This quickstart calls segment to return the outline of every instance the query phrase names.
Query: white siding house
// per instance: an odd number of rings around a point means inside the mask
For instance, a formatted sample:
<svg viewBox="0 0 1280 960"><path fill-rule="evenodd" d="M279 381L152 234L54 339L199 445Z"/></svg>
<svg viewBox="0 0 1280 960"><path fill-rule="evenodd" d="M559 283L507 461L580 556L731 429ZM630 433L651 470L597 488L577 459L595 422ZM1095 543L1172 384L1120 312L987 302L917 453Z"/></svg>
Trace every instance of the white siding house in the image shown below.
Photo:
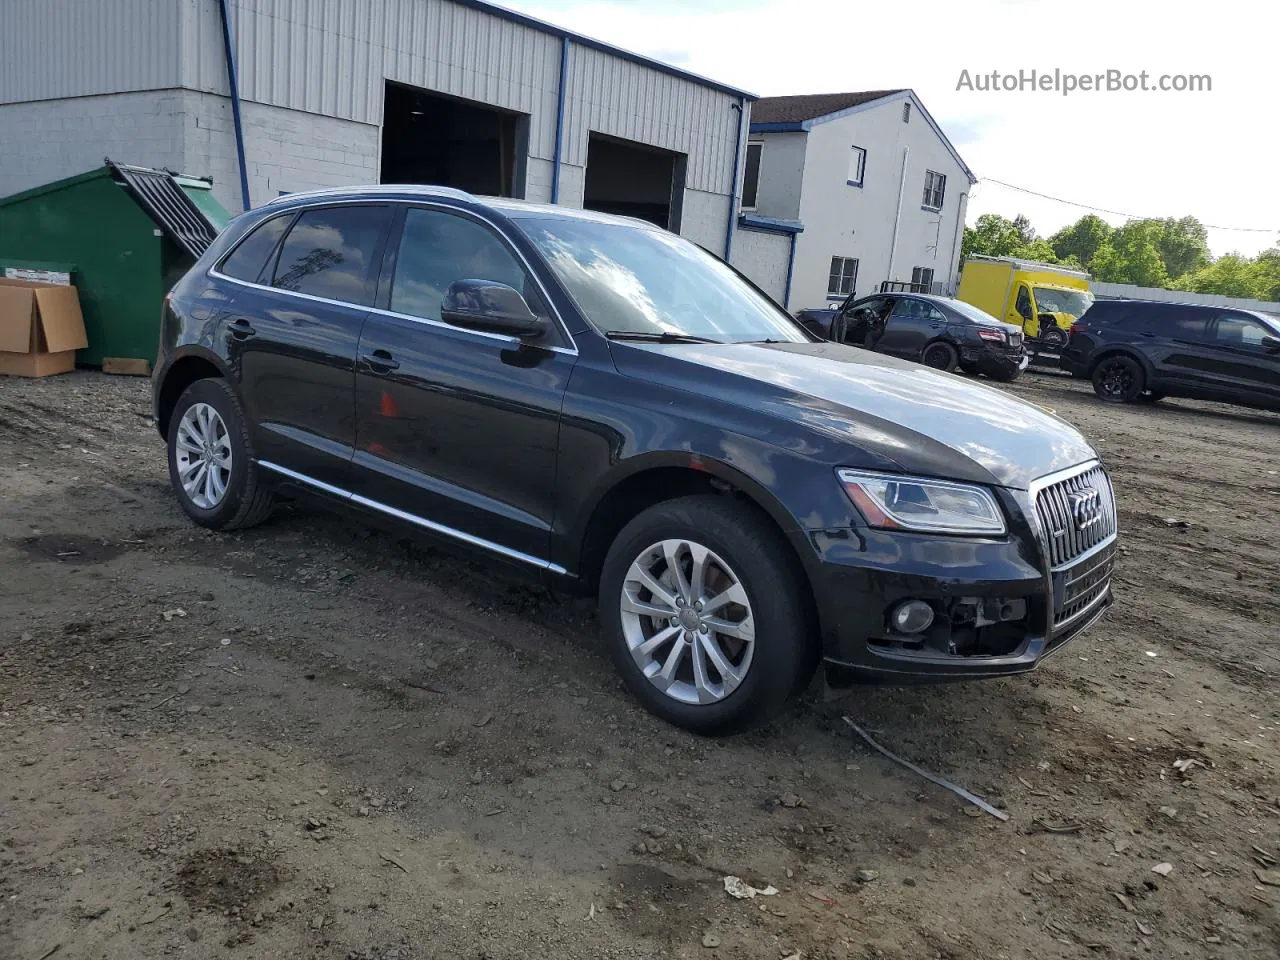
<svg viewBox="0 0 1280 960"><path fill-rule="evenodd" d="M976 178L911 90L764 98L753 106L742 205L745 215L801 223L804 232L798 233L787 308L821 307L854 292L862 296L877 291L883 282L917 283L935 292L950 290L956 280L967 198Z"/></svg>

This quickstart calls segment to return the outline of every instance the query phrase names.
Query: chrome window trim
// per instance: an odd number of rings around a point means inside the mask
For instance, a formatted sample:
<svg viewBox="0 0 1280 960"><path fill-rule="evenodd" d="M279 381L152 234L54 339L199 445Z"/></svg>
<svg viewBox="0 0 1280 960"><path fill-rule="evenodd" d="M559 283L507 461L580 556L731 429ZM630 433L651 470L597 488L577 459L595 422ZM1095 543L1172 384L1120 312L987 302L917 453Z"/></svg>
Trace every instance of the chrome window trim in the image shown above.
<svg viewBox="0 0 1280 960"><path fill-rule="evenodd" d="M319 480L269 461L254 459L255 464L270 471L355 504L366 507L419 526L434 533L450 537L464 543L525 563L554 574L565 575L568 571L564 568L548 561L513 549L402 510Z"/></svg>
<svg viewBox="0 0 1280 960"><path fill-rule="evenodd" d="M496 223L481 214L444 203L432 202L436 197L409 200L375 196L357 199L331 200L296 205L287 212L298 215L309 210L349 205L382 205L426 208L474 218L486 224L504 241L536 284L552 314L558 330L569 341L570 347L552 346L539 348L547 351L573 356L579 355L576 341L537 273L522 252L506 236ZM235 278L221 272L217 266L212 266L207 273L211 277L254 289L305 299L310 301L365 311L382 316L412 321L499 342L514 348L524 343L519 338L461 327L446 322L344 301L340 301ZM232 249L232 253L245 238L241 237Z"/></svg>

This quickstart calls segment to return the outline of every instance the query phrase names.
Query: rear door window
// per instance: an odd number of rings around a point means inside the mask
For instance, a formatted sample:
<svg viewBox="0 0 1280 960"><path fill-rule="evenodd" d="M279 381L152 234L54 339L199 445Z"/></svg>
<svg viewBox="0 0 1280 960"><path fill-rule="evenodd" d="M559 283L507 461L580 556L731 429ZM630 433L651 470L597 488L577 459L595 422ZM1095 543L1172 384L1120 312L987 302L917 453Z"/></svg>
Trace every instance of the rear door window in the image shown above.
<svg viewBox="0 0 1280 960"><path fill-rule="evenodd" d="M303 211L283 242L272 285L285 290L361 306L372 306L377 257L390 219L390 208L385 206L345 205Z"/></svg>
<svg viewBox="0 0 1280 960"><path fill-rule="evenodd" d="M267 220L254 228L222 263L220 272L228 276L248 282L259 282L263 275L269 259L275 251L279 240L291 220L291 215L282 215Z"/></svg>
<svg viewBox="0 0 1280 960"><path fill-rule="evenodd" d="M1178 306L1169 308L1168 314L1161 313L1151 318L1152 332L1160 333L1177 339L1191 341L1202 341L1206 339L1206 327L1209 316L1203 309L1195 307Z"/></svg>

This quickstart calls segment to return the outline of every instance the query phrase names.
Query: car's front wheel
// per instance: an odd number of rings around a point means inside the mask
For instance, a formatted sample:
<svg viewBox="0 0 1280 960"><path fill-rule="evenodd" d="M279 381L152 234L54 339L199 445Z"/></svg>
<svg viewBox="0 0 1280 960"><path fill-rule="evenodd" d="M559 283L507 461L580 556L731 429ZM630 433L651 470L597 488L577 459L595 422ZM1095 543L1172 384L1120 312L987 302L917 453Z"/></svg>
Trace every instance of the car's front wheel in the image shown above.
<svg viewBox="0 0 1280 960"><path fill-rule="evenodd" d="M168 434L168 454L171 482L183 509L195 522L212 529L227 530L249 527L265 520L273 506L273 495L262 481L257 468L253 463L246 421L239 399L227 381L212 378L194 382L181 394L170 419Z"/></svg>
<svg viewBox="0 0 1280 960"><path fill-rule="evenodd" d="M667 501L642 512L621 531L610 548L602 571L599 596L600 617L610 653L627 687L647 709L671 723L699 734L718 735L738 732L768 722L810 681L816 664L816 639L804 597L802 575L786 557L791 548L771 524L752 507L721 495L702 495Z"/></svg>
<svg viewBox="0 0 1280 960"><path fill-rule="evenodd" d="M1145 390L1145 375L1141 366L1132 358L1125 356L1112 356L1103 359L1093 371L1092 381L1096 395L1104 401L1116 403L1127 403L1136 401Z"/></svg>

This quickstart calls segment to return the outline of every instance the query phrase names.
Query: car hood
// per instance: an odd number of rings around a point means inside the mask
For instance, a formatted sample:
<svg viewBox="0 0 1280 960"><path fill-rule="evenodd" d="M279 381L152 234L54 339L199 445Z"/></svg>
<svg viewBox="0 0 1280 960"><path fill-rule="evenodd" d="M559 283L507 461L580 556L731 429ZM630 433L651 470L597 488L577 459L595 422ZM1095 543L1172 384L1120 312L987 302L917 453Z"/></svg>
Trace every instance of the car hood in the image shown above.
<svg viewBox="0 0 1280 960"><path fill-rule="evenodd" d="M972 380L842 344L824 343L775 343L628 345L614 353L619 372L647 379L665 380L668 384L724 403L744 405L776 418L792 421L798 429L814 430L845 446L852 444L906 472L1026 489L1035 479L1097 458L1097 452L1074 427L1048 409Z"/></svg>

